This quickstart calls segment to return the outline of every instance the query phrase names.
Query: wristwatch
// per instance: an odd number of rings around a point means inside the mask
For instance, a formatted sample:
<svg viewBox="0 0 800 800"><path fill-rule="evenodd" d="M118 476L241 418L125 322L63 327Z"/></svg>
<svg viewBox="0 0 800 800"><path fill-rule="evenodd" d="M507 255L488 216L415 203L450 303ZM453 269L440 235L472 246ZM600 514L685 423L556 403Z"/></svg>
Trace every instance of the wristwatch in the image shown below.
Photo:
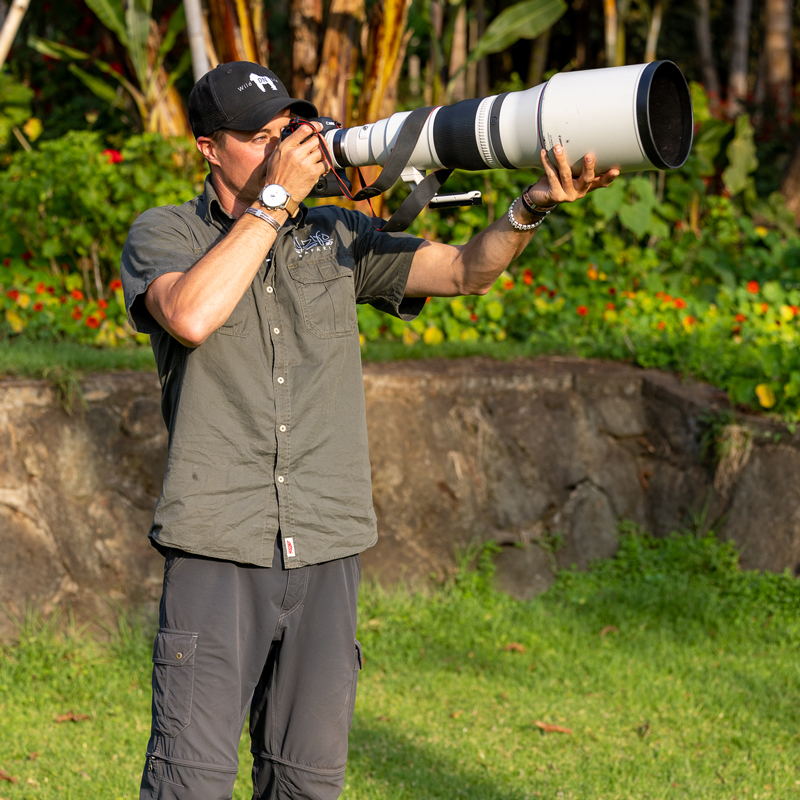
<svg viewBox="0 0 800 800"><path fill-rule="evenodd" d="M266 209L271 211L286 210L292 218L296 215L299 207L298 203L292 199L287 190L282 186L278 184L268 184L261 192L259 196L259 200Z"/></svg>

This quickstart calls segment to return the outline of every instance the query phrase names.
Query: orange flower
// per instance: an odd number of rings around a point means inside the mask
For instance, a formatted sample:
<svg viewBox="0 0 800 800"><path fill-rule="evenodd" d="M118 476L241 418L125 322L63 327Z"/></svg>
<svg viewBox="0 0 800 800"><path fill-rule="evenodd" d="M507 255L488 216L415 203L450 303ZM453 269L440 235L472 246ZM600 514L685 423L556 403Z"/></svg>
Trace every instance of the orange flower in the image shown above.
<svg viewBox="0 0 800 800"><path fill-rule="evenodd" d="M743 322L747 321L747 317L740 313L735 316L735 321L740 323Z"/></svg>
<svg viewBox="0 0 800 800"><path fill-rule="evenodd" d="M108 303L107 301L103 299L99 299L97 303L99 309L107 309L108 307Z"/></svg>
<svg viewBox="0 0 800 800"><path fill-rule="evenodd" d="M590 280L597 280L598 276L598 272L593 264L590 264L589 268L588 268L586 273Z"/></svg>
<svg viewBox="0 0 800 800"><path fill-rule="evenodd" d="M687 304L686 305L686 301L679 297L674 300L674 304L675 308L680 310L686 308Z"/></svg>
<svg viewBox="0 0 800 800"><path fill-rule="evenodd" d="M105 320L107 316L105 312L106 311L100 310L98 311L98 315L101 320Z"/></svg>
<svg viewBox="0 0 800 800"><path fill-rule="evenodd" d="M115 279L110 282L109 288L113 291L115 291L122 288L122 284L121 280L117 279Z"/></svg>
<svg viewBox="0 0 800 800"><path fill-rule="evenodd" d="M609 310L615 310L616 308L615 304L612 302L608 302L606 305L606 309Z"/></svg>
<svg viewBox="0 0 800 800"><path fill-rule="evenodd" d="M81 308L75 307L73 310L71 315L73 319L77 321L81 319L83 313Z"/></svg>
<svg viewBox="0 0 800 800"><path fill-rule="evenodd" d="M505 282L504 281L503 288L507 290L513 289L514 285L513 281L509 280Z"/></svg>
<svg viewBox="0 0 800 800"><path fill-rule="evenodd" d="M534 275L530 269L525 269L523 272L523 282L528 286L532 285L534 279Z"/></svg>
<svg viewBox="0 0 800 800"><path fill-rule="evenodd" d="M682 321L684 328L689 333L693 327L693 326L697 324L697 319L691 315L687 315Z"/></svg>
<svg viewBox="0 0 800 800"><path fill-rule="evenodd" d="M36 285L35 289L35 293L39 295L43 294L46 290L46 286L44 282L40 282Z"/></svg>
<svg viewBox="0 0 800 800"><path fill-rule="evenodd" d="M665 322L663 321L659 321L657 325L658 330L664 330L666 326Z"/></svg>
<svg viewBox="0 0 800 800"><path fill-rule="evenodd" d="M37 312L43 310L44 306L42 302L38 301L33 305L33 310Z"/></svg>
<svg viewBox="0 0 800 800"><path fill-rule="evenodd" d="M478 320L478 315L474 312L470 314L470 320L473 321L473 322Z"/></svg>
<svg viewBox="0 0 800 800"><path fill-rule="evenodd" d="M85 323L89 328L96 329L100 326L100 320L94 315L90 315L86 318Z"/></svg>
<svg viewBox="0 0 800 800"><path fill-rule="evenodd" d="M576 312L579 316L584 317L588 315L588 309L585 305L581 305L577 307Z"/></svg>
<svg viewBox="0 0 800 800"><path fill-rule="evenodd" d="M752 280L747 283L746 288L747 292L754 295L759 293L759 284L756 280Z"/></svg>
<svg viewBox="0 0 800 800"><path fill-rule="evenodd" d="M77 289L73 289L70 293L70 297L75 300L80 301L84 299L84 295L81 291Z"/></svg>
<svg viewBox="0 0 800 800"><path fill-rule="evenodd" d="M768 304L766 303L762 303L761 306L761 312L765 314L766 314L769 308Z"/></svg>
<svg viewBox="0 0 800 800"><path fill-rule="evenodd" d="M799 313L800 315L800 307L799 307L795 305L790 305L790 307L794 315L794 316L798 316Z"/></svg>

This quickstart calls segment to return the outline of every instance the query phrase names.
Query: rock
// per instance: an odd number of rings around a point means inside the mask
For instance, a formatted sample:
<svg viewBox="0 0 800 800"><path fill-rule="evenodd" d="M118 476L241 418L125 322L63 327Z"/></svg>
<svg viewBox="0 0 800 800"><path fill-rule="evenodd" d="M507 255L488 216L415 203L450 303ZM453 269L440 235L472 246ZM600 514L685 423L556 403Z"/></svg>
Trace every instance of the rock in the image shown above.
<svg viewBox="0 0 800 800"><path fill-rule="evenodd" d="M520 544L502 547L501 552L495 556L494 563L496 568L495 581L496 588L520 600L527 600L546 591L551 587L555 580L554 568L555 564L552 554L535 542L527 545Z"/></svg>
<svg viewBox="0 0 800 800"><path fill-rule="evenodd" d="M618 522L607 496L591 482L585 481L575 488L564 506L554 517L550 527L553 538L561 541L561 546L556 549L555 557L558 566L564 568L576 567L585 570L593 560L610 557L616 552L618 545Z"/></svg>

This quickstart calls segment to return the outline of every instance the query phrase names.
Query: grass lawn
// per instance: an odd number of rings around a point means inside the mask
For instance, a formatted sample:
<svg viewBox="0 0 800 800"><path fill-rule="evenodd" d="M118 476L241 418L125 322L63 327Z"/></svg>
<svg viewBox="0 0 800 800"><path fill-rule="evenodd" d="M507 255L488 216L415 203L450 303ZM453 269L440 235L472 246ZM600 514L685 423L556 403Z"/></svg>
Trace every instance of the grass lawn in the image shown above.
<svg viewBox="0 0 800 800"><path fill-rule="evenodd" d="M551 592L525 604L493 592L486 554L475 571L462 571L451 584L422 594L363 586L360 610L360 633L364 655L344 800L575 798L597 800L637 798L800 798L800 584L792 577L739 572L732 549L692 535L657 542L637 532L628 532L617 559L599 564L590 574L562 573ZM125 624L103 644L83 633L59 634L39 622L22 626L18 645L4 649L0 663L0 798L114 799L135 797L149 725L149 666L152 630ZM249 798L248 747L243 740L235 798ZM540 726L558 726L571 732L548 732Z"/></svg>

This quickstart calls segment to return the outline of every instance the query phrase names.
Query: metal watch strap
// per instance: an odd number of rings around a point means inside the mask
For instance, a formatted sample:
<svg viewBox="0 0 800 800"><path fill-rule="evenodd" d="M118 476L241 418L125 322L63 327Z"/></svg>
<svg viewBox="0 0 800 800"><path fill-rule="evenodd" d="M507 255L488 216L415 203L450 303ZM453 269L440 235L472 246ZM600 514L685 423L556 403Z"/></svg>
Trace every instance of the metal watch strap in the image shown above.
<svg viewBox="0 0 800 800"><path fill-rule="evenodd" d="M245 211L245 213L251 214L270 224L277 233L281 229L281 224L275 218L263 211L249 206Z"/></svg>

